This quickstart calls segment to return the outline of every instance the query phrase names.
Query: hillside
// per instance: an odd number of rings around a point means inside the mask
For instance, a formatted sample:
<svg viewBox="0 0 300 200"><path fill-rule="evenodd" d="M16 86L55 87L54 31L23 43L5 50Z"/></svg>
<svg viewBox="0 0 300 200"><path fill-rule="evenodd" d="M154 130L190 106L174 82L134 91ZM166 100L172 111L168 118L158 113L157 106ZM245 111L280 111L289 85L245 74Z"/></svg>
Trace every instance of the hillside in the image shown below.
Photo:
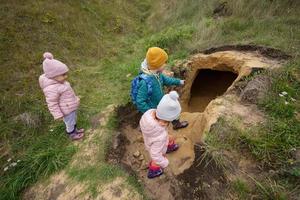
<svg viewBox="0 0 300 200"><path fill-rule="evenodd" d="M250 128L252 132L245 133L237 129L234 121L226 121L226 117L218 120L213 129L209 130L205 139L208 146L207 154L226 150L230 152L242 150L258 164L270 178L266 182L256 177L250 186L248 180L237 180L230 185L230 191L236 199L254 198L259 199L296 199L300 192L299 173L300 129L299 125L300 61L300 20L299 16L300 2L291 0L237 1L172 0L167 2L161 1L98 0L86 1L18 1L1 1L1 51L1 104L0 125L2 129L0 136L0 162L1 168L0 199L20 199L25 192L48 187L46 183L55 175L63 173L69 183L82 185L80 192L95 198L106 188L115 183L135 194L134 199L149 195L144 187L145 183L138 181L139 177L132 177L121 167L107 162L105 158L117 129L120 116L108 108L124 105L130 101L129 96L130 82L137 71L148 47L157 46L164 48L170 54L169 69L175 65L180 72L181 66L179 60L187 60L199 52L208 54L226 50L241 51L245 50L261 54L281 66L275 70L261 72L270 79L271 84L265 97L255 104L264 115L264 122L262 126ZM56 58L66 63L70 69L69 79L76 92L81 98L81 106L79 112L79 123L89 130L87 139L81 144L72 142L65 136L63 123L54 122L45 104L44 97L38 83L38 78L41 73L42 54L46 51L52 52ZM78 162L92 144L93 149L94 161L84 166ZM224 147L219 137L220 131L234 133L236 137L231 136ZM246 83L256 78L251 76L246 78ZM281 98L282 92L287 92L288 96ZM106 112L111 114L103 116Z"/></svg>

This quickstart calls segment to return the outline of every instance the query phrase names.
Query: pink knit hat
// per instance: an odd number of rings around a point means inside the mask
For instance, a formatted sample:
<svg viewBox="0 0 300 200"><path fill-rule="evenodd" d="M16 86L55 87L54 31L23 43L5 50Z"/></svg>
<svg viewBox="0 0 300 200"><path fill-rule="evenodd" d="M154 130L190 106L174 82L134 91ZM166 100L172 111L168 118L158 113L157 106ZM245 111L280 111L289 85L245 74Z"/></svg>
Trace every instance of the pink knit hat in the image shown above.
<svg viewBox="0 0 300 200"><path fill-rule="evenodd" d="M52 54L48 52L45 52L43 55L44 59L43 64L43 69L44 73L47 78L53 78L59 75L61 75L69 71L68 67L63 63L58 60L54 59Z"/></svg>

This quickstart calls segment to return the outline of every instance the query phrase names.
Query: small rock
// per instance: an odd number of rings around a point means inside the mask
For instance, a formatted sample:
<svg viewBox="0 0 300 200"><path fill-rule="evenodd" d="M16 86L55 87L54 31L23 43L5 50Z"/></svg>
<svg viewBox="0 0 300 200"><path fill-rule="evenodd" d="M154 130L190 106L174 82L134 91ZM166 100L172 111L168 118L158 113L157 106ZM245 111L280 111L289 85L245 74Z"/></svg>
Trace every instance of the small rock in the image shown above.
<svg viewBox="0 0 300 200"><path fill-rule="evenodd" d="M21 97L25 95L24 93L18 92L20 93L15 93L16 96L20 96Z"/></svg>
<svg viewBox="0 0 300 200"><path fill-rule="evenodd" d="M139 161L143 161L144 159L144 157L142 153L138 158Z"/></svg>
<svg viewBox="0 0 300 200"><path fill-rule="evenodd" d="M296 118L299 122L300 120L300 113L296 112L295 113Z"/></svg>
<svg viewBox="0 0 300 200"><path fill-rule="evenodd" d="M140 168L141 170L145 170L149 167L148 166L145 160L144 159L141 163Z"/></svg>
<svg viewBox="0 0 300 200"><path fill-rule="evenodd" d="M15 162L14 162L9 165L13 167L14 167L18 164Z"/></svg>
<svg viewBox="0 0 300 200"><path fill-rule="evenodd" d="M211 184L214 186L218 186L220 184L219 181L215 181Z"/></svg>
<svg viewBox="0 0 300 200"><path fill-rule="evenodd" d="M210 188L211 187L208 183L204 182L203 184L203 188Z"/></svg>
<svg viewBox="0 0 300 200"><path fill-rule="evenodd" d="M275 173L275 171L273 170L269 170L269 174L274 175Z"/></svg>
<svg viewBox="0 0 300 200"><path fill-rule="evenodd" d="M199 183L200 179L199 177L197 178L196 178L195 182L196 184Z"/></svg>
<svg viewBox="0 0 300 200"><path fill-rule="evenodd" d="M293 149L292 155L296 162L300 162L300 149L295 149L294 151Z"/></svg>
<svg viewBox="0 0 300 200"><path fill-rule="evenodd" d="M137 151L132 155L136 158L137 158L142 154L138 151Z"/></svg>
<svg viewBox="0 0 300 200"><path fill-rule="evenodd" d="M9 162L13 159L10 158L6 161Z"/></svg>
<svg viewBox="0 0 300 200"><path fill-rule="evenodd" d="M119 147L120 143L120 141L119 137L121 133L119 131L114 138L113 143L113 149L115 150Z"/></svg>
<svg viewBox="0 0 300 200"><path fill-rule="evenodd" d="M287 160L290 165L291 165L295 163L295 160L293 159L289 159Z"/></svg>
<svg viewBox="0 0 300 200"><path fill-rule="evenodd" d="M142 142L144 141L142 136L138 136L136 140L136 142L140 143L144 143Z"/></svg>
<svg viewBox="0 0 300 200"><path fill-rule="evenodd" d="M213 15L215 18L225 16L230 16L232 12L231 13L230 7L229 7L227 2L225 1L226 2L219 3L213 11Z"/></svg>
<svg viewBox="0 0 300 200"><path fill-rule="evenodd" d="M133 165L135 169L139 167L140 165L139 161L135 160L134 159L131 163L132 167Z"/></svg>
<svg viewBox="0 0 300 200"><path fill-rule="evenodd" d="M285 95L289 94L285 91L284 90L281 94L285 96Z"/></svg>
<svg viewBox="0 0 300 200"><path fill-rule="evenodd" d="M258 75L252 80L248 82L246 86L243 90L240 95L242 101L256 104L259 100L263 99L268 92L269 87L271 82L269 77L262 75Z"/></svg>
<svg viewBox="0 0 300 200"><path fill-rule="evenodd" d="M131 73L130 73L125 76L128 78L131 76Z"/></svg>
<svg viewBox="0 0 300 200"><path fill-rule="evenodd" d="M8 167L6 167L2 170L7 171L8 169Z"/></svg>

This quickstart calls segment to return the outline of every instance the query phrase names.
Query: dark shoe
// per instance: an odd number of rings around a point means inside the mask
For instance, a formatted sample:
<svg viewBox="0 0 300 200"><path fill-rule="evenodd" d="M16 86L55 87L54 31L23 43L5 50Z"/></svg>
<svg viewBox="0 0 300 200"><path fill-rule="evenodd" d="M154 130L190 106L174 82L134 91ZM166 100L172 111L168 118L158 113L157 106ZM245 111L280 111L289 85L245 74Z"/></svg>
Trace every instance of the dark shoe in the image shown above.
<svg viewBox="0 0 300 200"><path fill-rule="evenodd" d="M149 164L148 174L148 178L150 179L161 176L163 173L163 171L160 166L156 165L153 165L152 162L152 160Z"/></svg>
<svg viewBox="0 0 300 200"><path fill-rule="evenodd" d="M69 133L66 133L69 135L70 139L74 140L78 140L81 139L84 135L84 130L80 130L80 133L75 127L74 131L73 131Z"/></svg>
<svg viewBox="0 0 300 200"><path fill-rule="evenodd" d="M169 145L168 145L167 150L166 154L167 152L167 154L175 151L178 150L179 146L180 145L174 143Z"/></svg>
<svg viewBox="0 0 300 200"><path fill-rule="evenodd" d="M69 137L73 140L77 140L81 139L84 135L84 133L71 133L73 134L69 134Z"/></svg>
<svg viewBox="0 0 300 200"><path fill-rule="evenodd" d="M148 178L150 179L161 176L163 174L163 170L161 168L157 169L150 169L149 167L148 174Z"/></svg>
<svg viewBox="0 0 300 200"><path fill-rule="evenodd" d="M179 120L175 120L172 122L173 126L174 131L175 130L187 127L189 124L187 121L184 121L180 122Z"/></svg>

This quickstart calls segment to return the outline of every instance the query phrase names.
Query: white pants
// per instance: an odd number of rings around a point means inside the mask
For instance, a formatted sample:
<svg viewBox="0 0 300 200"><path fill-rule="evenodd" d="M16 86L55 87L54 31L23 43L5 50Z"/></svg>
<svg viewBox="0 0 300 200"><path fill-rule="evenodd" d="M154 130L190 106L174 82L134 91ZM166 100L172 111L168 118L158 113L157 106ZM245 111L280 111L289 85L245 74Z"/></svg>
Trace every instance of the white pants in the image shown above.
<svg viewBox="0 0 300 200"><path fill-rule="evenodd" d="M77 114L76 111L74 111L69 114L65 116L64 117L63 119L66 127L66 131L69 133L73 132L75 129L76 122L77 118Z"/></svg>

